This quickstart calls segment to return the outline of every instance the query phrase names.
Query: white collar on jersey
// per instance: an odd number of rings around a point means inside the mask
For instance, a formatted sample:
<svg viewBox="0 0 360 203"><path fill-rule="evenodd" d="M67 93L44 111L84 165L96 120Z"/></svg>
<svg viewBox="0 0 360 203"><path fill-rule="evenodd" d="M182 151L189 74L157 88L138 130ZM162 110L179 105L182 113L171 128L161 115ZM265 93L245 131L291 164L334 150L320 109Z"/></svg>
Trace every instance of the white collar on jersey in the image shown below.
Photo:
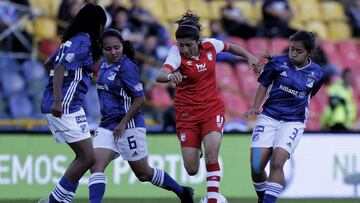
<svg viewBox="0 0 360 203"><path fill-rule="evenodd" d="M302 67L297 67L299 66L294 65L296 69L297 70L301 70L306 68L310 66L312 62L311 58L310 60L309 58L309 63L306 65Z"/></svg>

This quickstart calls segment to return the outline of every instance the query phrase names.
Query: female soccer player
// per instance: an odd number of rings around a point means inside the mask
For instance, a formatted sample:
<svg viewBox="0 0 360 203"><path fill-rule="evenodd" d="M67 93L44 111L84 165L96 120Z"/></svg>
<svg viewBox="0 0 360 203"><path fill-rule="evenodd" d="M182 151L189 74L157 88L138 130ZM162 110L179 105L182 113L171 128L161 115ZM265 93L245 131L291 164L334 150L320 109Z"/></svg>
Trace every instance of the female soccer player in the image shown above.
<svg viewBox="0 0 360 203"><path fill-rule="evenodd" d="M76 156L68 168L58 184L49 197L39 201L40 203L47 202L71 202L74 196L79 180L95 161L95 155L87 122L85 113L82 106L85 95L91 82L91 75L93 65L101 55L101 50L98 44L100 36L106 21L106 16L103 8L97 5L90 4L86 4L79 12L62 36L62 43L58 50L45 62L45 66L51 68L49 82L43 94L41 105L41 110L48 122L49 127L54 137L57 142L66 142L74 152Z"/></svg>
<svg viewBox="0 0 360 203"><path fill-rule="evenodd" d="M163 83L172 82L176 83L176 94L174 103L176 111L176 125L177 135L181 143L181 150L185 168L188 174L192 176L198 172L200 156L201 143L204 143L205 158L207 174L207 197L209 203L215 203L220 184L221 174L218 157L222 136L224 121L224 105L222 100L219 95L216 84L215 75L216 54L222 51L226 51L246 58L254 71L260 70L259 60L251 54L240 47L233 44L228 44L212 38L200 39L200 28L199 17L188 11L177 21L178 27L175 34L177 45L171 48L164 65L160 70L155 81Z"/></svg>
<svg viewBox="0 0 360 203"><path fill-rule="evenodd" d="M148 181L157 186L173 191L180 198L183 203L193 203L193 192L192 188L181 186L166 173L163 170L149 167L147 158L148 152L144 117L140 110L145 100L143 87L140 82L138 66L133 62L134 56L134 50L129 41L124 41L119 31L112 29L108 29L103 34L101 38L101 45L105 59L101 64L97 84L98 93L102 117L99 128L96 132L93 142L95 149L96 163L90 168L91 174L89 181L89 194L91 203L101 203L105 191L106 179L104 174L104 170L111 161L121 155L125 161L127 160L131 168L139 180L143 182Z"/></svg>
<svg viewBox="0 0 360 203"><path fill-rule="evenodd" d="M286 161L294 151L304 131L310 99L317 93L323 83L324 73L321 67L311 61L311 54L314 49L316 39L314 33L303 31L299 31L290 37L290 48L288 54L275 57L266 56L269 60L258 79L260 84L257 90L252 109L244 114L245 117L260 113L259 109L265 96L267 91L270 93L263 106L263 110L256 120L252 136L251 151L251 167L253 183L260 202L269 203L275 203L285 184L283 168ZM264 169L268 161L270 161L270 173L268 178Z"/></svg>

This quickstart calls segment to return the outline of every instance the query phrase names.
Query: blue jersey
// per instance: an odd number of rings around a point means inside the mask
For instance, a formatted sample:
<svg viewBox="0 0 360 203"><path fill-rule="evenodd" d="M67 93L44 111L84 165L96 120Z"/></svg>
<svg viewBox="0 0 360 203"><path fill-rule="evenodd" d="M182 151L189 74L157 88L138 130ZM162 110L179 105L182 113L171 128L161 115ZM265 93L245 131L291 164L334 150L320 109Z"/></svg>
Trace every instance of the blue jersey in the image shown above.
<svg viewBox="0 0 360 203"><path fill-rule="evenodd" d="M107 128L105 129L113 130L129 110L135 97L140 97L144 96L143 86L140 82L139 75L139 68L130 59L125 56L123 56L117 63L108 65L105 61L101 62L97 83L97 87L101 113L102 117L100 127ZM145 127L145 123L143 115L140 111L129 122L125 128Z"/></svg>
<svg viewBox="0 0 360 203"><path fill-rule="evenodd" d="M310 102L311 97L317 93L323 83L324 73L321 67L311 61L308 65L300 68L294 66L287 55L283 55L281 56L273 57L267 64L258 79L258 82L264 86L269 88L269 96L263 106L263 110L262 114L269 116L277 120L288 121L294 121L305 122L307 114L307 110Z"/></svg>
<svg viewBox="0 0 360 203"><path fill-rule="evenodd" d="M91 77L93 64L93 60L91 52L91 43L89 35L85 33L79 33L71 38L67 41L61 44L59 48L50 58L51 67L49 80L42 97L41 106L41 113L51 113L51 107L54 101L53 88L53 81L54 69L58 63L65 67L62 89L62 105L64 114L69 114L78 111L82 107L85 95L86 94L91 83Z"/></svg>

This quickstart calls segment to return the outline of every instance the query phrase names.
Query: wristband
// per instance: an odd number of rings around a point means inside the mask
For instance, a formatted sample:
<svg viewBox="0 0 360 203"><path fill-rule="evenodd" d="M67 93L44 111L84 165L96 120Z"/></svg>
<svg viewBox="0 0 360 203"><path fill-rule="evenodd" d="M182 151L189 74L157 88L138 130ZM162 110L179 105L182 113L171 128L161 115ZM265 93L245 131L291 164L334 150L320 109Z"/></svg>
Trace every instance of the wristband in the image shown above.
<svg viewBox="0 0 360 203"><path fill-rule="evenodd" d="M170 77L174 75L171 73L167 75L167 78L170 82Z"/></svg>

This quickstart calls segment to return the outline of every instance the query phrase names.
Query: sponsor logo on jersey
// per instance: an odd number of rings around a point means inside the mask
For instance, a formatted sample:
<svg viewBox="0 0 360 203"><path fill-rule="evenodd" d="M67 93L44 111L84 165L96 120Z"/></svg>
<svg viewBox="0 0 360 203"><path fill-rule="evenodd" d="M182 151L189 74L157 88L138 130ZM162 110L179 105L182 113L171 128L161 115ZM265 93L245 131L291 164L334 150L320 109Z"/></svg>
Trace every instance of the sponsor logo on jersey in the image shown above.
<svg viewBox="0 0 360 203"><path fill-rule="evenodd" d="M107 76L108 80L113 81L115 79L116 75L116 73L114 72L110 72Z"/></svg>
<svg viewBox="0 0 360 203"><path fill-rule="evenodd" d="M282 75L280 76L287 77L287 75L286 71L284 71L279 74Z"/></svg>
<svg viewBox="0 0 360 203"><path fill-rule="evenodd" d="M65 60L70 63L74 61L75 57L75 54L73 53L69 53L65 56Z"/></svg>
<svg viewBox="0 0 360 203"><path fill-rule="evenodd" d="M252 136L252 141L256 142L257 141L259 140L259 133L254 133Z"/></svg>
<svg viewBox="0 0 360 203"><path fill-rule="evenodd" d="M81 116L76 116L75 119L77 123L82 123L87 121L86 116L84 115L79 115Z"/></svg>
<svg viewBox="0 0 360 203"><path fill-rule="evenodd" d="M310 78L308 78L306 84L307 87L312 88L315 81L314 79Z"/></svg>
<svg viewBox="0 0 360 203"><path fill-rule="evenodd" d="M138 91L138 92L143 90L143 85L140 83L138 83L138 84L134 86L134 90L137 91Z"/></svg>
<svg viewBox="0 0 360 203"><path fill-rule="evenodd" d="M206 71L207 70L206 65L206 63L202 63L204 64L196 64L196 66L198 70L198 72Z"/></svg>
<svg viewBox="0 0 360 203"><path fill-rule="evenodd" d="M280 85L279 88L284 91L293 95L298 96L299 92L288 87L283 85Z"/></svg>
<svg viewBox="0 0 360 203"><path fill-rule="evenodd" d="M192 65L192 61L186 61L186 63L189 67L190 66Z"/></svg>
<svg viewBox="0 0 360 203"><path fill-rule="evenodd" d="M207 54L206 54L209 61L212 61L213 60L213 56L211 52L207 52Z"/></svg>

